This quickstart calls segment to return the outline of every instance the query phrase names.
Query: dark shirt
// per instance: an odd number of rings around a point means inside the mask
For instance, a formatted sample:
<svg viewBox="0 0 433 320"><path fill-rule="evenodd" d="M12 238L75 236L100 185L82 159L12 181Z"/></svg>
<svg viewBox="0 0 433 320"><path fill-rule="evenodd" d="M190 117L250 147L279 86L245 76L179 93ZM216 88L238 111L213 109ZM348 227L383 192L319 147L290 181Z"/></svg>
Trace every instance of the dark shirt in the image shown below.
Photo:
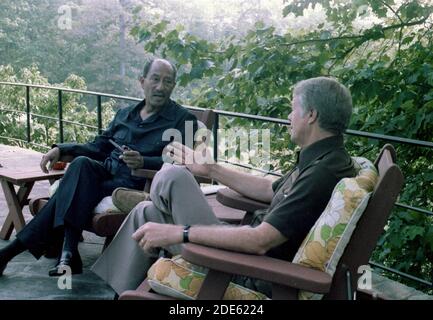
<svg viewBox="0 0 433 320"><path fill-rule="evenodd" d="M143 179L131 176L131 171L119 157L122 153L109 142L110 138L120 145L126 145L131 149L139 152L144 158L144 169L159 170L163 164L162 157L163 148L171 141L163 141L163 133L168 129L177 129L181 134L182 142L186 144L185 135L192 140L197 129L197 119L193 114L189 113L187 109L170 100L164 105L160 111L143 120L140 115L140 111L145 105L145 99L139 104L127 107L119 110L106 130L101 134L96 136L93 141L85 144L69 143L56 144L55 146L59 147L62 155L85 156L104 163L104 167L116 178L135 179ZM189 130L192 134L192 138L188 132Z"/></svg>
<svg viewBox="0 0 433 320"><path fill-rule="evenodd" d="M342 136L334 136L317 141L300 152L296 167L286 175L273 183L274 196L270 206L264 216L264 221L272 225L288 239L285 243L268 251L267 255L278 258L291 261L311 228L324 210L338 181L345 177L352 177L356 174L354 166L351 158L345 149Z"/></svg>

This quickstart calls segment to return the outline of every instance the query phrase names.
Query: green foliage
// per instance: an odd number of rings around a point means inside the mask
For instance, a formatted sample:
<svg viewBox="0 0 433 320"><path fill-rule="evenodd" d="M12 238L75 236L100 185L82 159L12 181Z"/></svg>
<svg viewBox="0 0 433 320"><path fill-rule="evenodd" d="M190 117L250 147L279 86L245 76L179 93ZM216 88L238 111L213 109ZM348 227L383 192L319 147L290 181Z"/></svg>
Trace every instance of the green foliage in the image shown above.
<svg viewBox="0 0 433 320"><path fill-rule="evenodd" d="M58 106L58 93L54 90L31 88L30 93L31 133L31 143L48 146L59 141ZM25 93L25 88L5 85L0 85L0 135L4 137L10 137L26 141L27 137L26 129L27 125ZM96 111L89 111L81 94L62 92L63 119L77 124L64 122L64 140L72 142L87 142L96 134L97 129L77 125L97 126L97 118ZM37 67L33 65L29 68L23 68L17 72L10 66L0 66L0 79L11 82L19 82L31 84L49 85L48 80L41 75ZM73 89L86 90L86 84L82 78L72 74L63 82L54 86ZM114 101L109 101L102 104L103 116L103 125L107 125L114 115ZM24 142L16 141L18 145L25 146Z"/></svg>
<svg viewBox="0 0 433 320"><path fill-rule="evenodd" d="M12 65L17 70L34 64L51 83L60 82L67 78L69 74L79 74L86 82L91 90L125 95L138 96L141 92L137 78L143 64L143 51L141 47L137 46L131 37L127 35L129 21L128 17L132 15L133 8L125 7L117 0L70 1L57 0L18 0L14 1L0 1L0 65ZM62 18L67 18L58 10L63 7L70 9L71 17L70 29L58 27ZM122 34L122 27L126 30Z"/></svg>

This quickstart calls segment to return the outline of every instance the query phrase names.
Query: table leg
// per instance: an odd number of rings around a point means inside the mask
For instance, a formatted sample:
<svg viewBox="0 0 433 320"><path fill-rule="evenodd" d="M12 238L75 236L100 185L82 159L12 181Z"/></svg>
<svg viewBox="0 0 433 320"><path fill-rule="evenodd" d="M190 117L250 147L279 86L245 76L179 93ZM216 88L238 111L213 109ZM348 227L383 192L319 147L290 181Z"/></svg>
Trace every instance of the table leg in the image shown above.
<svg viewBox="0 0 433 320"><path fill-rule="evenodd" d="M18 232L25 226L25 222L24 217L22 211L23 206L27 203L27 199L33 187L34 182L30 182L23 184L19 189L17 194L12 183L5 180L1 180L1 184L4 192L6 201L9 209L9 212L0 232L0 238L7 241L10 237L14 228Z"/></svg>

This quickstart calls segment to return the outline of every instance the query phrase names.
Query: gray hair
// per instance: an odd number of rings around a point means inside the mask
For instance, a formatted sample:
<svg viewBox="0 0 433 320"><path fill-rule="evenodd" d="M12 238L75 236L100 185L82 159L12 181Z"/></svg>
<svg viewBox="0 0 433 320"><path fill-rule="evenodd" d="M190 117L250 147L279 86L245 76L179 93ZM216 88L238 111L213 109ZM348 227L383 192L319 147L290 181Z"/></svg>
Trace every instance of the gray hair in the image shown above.
<svg viewBox="0 0 433 320"><path fill-rule="evenodd" d="M146 62L143 69L143 77L146 78L149 71L152 66L152 65L156 60L160 60L167 61L170 65L173 70L173 75L175 82L176 80L177 73L177 69L176 67L172 62L165 59L155 58L153 58L147 61Z"/></svg>
<svg viewBox="0 0 433 320"><path fill-rule="evenodd" d="M325 130L334 134L342 134L348 127L352 111L352 98L348 89L334 79L326 77L318 77L301 81L296 84L294 88L293 95L299 98L300 105L303 111L303 115L310 110L316 110L318 114L318 122L320 127Z"/></svg>

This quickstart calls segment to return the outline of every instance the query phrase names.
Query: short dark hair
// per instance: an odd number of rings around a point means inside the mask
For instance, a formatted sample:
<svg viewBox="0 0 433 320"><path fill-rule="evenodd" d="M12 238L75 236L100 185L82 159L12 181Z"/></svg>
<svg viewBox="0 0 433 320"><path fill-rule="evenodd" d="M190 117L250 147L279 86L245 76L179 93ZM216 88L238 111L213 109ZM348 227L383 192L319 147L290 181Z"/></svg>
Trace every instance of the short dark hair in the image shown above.
<svg viewBox="0 0 433 320"><path fill-rule="evenodd" d="M148 73L151 68L152 64L157 60L163 60L168 62L172 68L173 70L174 79L176 82L177 70L177 69L173 63L165 59L155 58L151 58L153 59L149 59L145 64L143 70L143 76L145 79Z"/></svg>

